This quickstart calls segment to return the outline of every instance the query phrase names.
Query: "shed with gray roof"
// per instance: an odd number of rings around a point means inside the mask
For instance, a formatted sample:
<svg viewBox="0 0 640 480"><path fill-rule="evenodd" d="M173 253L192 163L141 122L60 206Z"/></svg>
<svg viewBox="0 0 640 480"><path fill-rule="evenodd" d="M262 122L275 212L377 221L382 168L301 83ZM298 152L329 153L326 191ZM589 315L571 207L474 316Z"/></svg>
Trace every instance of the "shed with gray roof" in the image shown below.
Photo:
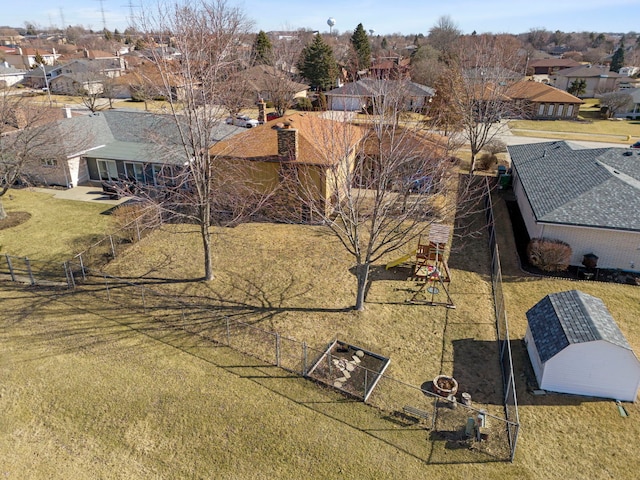
<svg viewBox="0 0 640 480"><path fill-rule="evenodd" d="M640 150L628 148L598 148L586 149L565 141L555 141L531 144L508 146L513 169L513 190L530 238L549 238L561 240L569 244L572 250L571 265L581 266L585 254L593 253L599 257L598 267L640 272Z"/></svg>
<svg viewBox="0 0 640 480"><path fill-rule="evenodd" d="M549 294L527 312L528 327L524 338L538 384L541 389L556 392L616 399L626 401L635 401L640 385L640 362L601 299L577 290Z"/></svg>

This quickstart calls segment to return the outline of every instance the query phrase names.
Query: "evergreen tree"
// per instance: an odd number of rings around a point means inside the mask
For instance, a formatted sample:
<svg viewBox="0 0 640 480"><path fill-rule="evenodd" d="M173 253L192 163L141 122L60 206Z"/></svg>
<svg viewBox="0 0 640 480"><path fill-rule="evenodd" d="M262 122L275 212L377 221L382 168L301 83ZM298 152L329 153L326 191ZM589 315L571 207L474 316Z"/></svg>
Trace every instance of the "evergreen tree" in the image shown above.
<svg viewBox="0 0 640 480"><path fill-rule="evenodd" d="M302 76L310 82L312 88L317 89L325 90L333 86L337 77L337 67L332 48L325 42L320 34L316 34L312 42L305 46L301 53L297 66Z"/></svg>
<svg viewBox="0 0 640 480"><path fill-rule="evenodd" d="M369 69L371 62L371 48L368 37L363 27L362 23L359 23L351 37L351 43L356 54L358 70Z"/></svg>
<svg viewBox="0 0 640 480"><path fill-rule="evenodd" d="M268 37L265 32L261 30L257 35L252 46L252 57L254 65L272 65L273 59L272 45Z"/></svg>
<svg viewBox="0 0 640 480"><path fill-rule="evenodd" d="M381 44L381 48L384 50L387 50L388 48L388 42L386 38L387 37L383 37Z"/></svg>
<svg viewBox="0 0 640 480"><path fill-rule="evenodd" d="M103 30L103 35L105 40L109 41L113 39L112 33L107 29L105 27Z"/></svg>
<svg viewBox="0 0 640 480"><path fill-rule="evenodd" d="M621 42L619 47L613 54L610 66L610 71L618 73L619 71L624 65L625 58L624 57L624 44L625 43Z"/></svg>
<svg viewBox="0 0 640 480"><path fill-rule="evenodd" d="M36 65L34 68L36 68L40 66L41 65L46 65L46 62L41 54L36 50L34 58L34 61Z"/></svg>
<svg viewBox="0 0 640 480"><path fill-rule="evenodd" d="M575 79L570 85L567 89L567 92L575 96L579 96L583 95L586 91L586 81L583 79Z"/></svg>

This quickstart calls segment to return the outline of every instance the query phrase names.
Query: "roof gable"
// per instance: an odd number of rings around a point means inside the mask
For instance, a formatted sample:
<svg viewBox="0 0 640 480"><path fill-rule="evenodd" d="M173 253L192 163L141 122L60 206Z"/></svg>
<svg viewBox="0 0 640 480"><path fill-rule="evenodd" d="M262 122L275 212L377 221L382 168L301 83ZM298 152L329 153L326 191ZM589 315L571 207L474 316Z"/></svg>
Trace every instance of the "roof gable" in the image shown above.
<svg viewBox="0 0 640 480"><path fill-rule="evenodd" d="M507 95L513 99L524 99L536 102L574 104L580 104L584 103L581 99L566 92L541 82L529 81L520 81L510 86L507 91Z"/></svg>
<svg viewBox="0 0 640 480"><path fill-rule="evenodd" d="M549 294L527 312L527 320L541 361L545 362L570 345L602 340L625 349L632 350L629 344L601 299L577 290Z"/></svg>

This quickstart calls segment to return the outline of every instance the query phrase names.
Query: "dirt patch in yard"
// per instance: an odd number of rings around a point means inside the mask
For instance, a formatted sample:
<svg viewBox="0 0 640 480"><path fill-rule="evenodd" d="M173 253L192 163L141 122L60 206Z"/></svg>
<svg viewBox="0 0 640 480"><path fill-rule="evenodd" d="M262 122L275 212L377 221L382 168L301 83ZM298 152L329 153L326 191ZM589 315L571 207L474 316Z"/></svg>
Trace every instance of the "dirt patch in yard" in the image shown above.
<svg viewBox="0 0 640 480"><path fill-rule="evenodd" d="M31 218L31 214L27 212L10 212L5 219L0 220L0 230L11 228L19 225L27 221Z"/></svg>

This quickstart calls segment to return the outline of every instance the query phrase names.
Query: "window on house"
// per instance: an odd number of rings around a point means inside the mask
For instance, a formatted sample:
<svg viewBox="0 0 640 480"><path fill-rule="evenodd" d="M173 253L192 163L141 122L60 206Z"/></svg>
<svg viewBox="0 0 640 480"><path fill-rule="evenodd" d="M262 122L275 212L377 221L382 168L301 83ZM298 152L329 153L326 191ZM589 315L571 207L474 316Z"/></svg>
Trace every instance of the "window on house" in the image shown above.
<svg viewBox="0 0 640 480"><path fill-rule="evenodd" d="M97 163L99 174L101 180L118 180L118 174L116 162L112 160L104 160L98 159Z"/></svg>
<svg viewBox="0 0 640 480"><path fill-rule="evenodd" d="M549 103L547 111L547 116L552 116L553 114L554 109L554 105Z"/></svg>
<svg viewBox="0 0 640 480"><path fill-rule="evenodd" d="M53 167L57 166L58 163L56 159L43 159L41 163L42 163L42 166L49 167Z"/></svg>
<svg viewBox="0 0 640 480"><path fill-rule="evenodd" d="M544 112L545 104L540 104L538 114L539 116L543 116L544 114Z"/></svg>
<svg viewBox="0 0 640 480"><path fill-rule="evenodd" d="M569 105L567 109L566 116L568 117L572 117L573 113L574 106L573 105Z"/></svg>
<svg viewBox="0 0 640 480"><path fill-rule="evenodd" d="M129 179L134 180L141 183L144 183L144 169L142 164L136 163L126 162L125 165L126 174Z"/></svg>

